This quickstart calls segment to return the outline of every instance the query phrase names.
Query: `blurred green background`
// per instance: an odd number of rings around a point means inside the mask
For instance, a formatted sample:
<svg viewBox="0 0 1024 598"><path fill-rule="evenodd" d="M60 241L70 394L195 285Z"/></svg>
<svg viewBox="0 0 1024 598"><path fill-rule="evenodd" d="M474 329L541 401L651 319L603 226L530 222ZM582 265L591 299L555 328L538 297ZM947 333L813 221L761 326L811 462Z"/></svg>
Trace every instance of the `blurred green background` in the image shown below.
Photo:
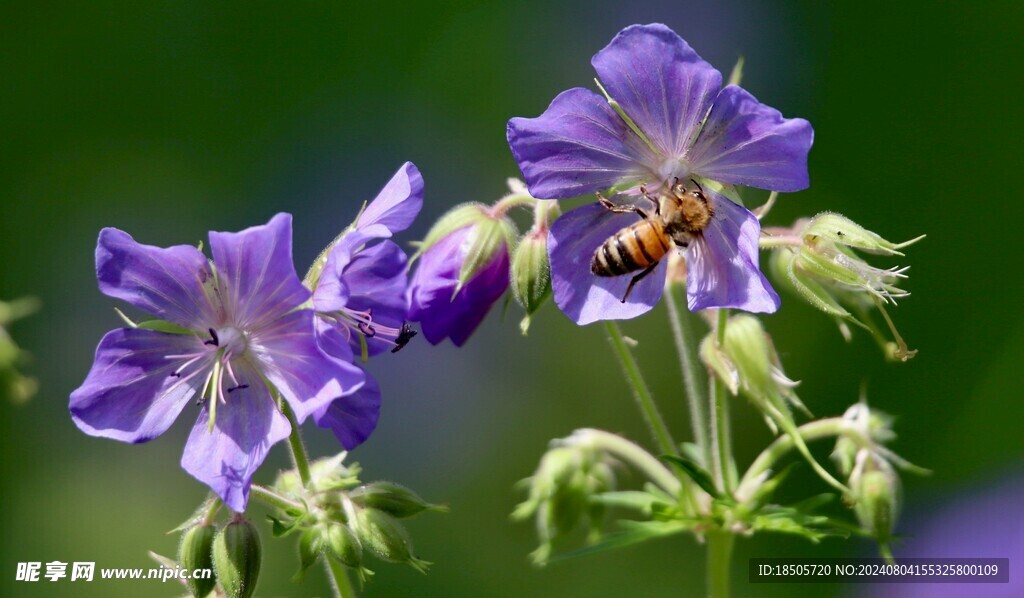
<svg viewBox="0 0 1024 598"><path fill-rule="evenodd" d="M163 534L189 515L206 491L177 466L191 420L147 445L131 446L86 436L73 426L66 409L68 395L84 378L101 334L119 324L111 301L96 291L92 254L100 227L119 226L147 244L198 242L210 230L239 230L285 210L295 215L297 260L300 271L406 159L416 162L427 180L425 212L404 242L422 236L433 219L458 202L496 200L517 170L503 137L509 116L536 116L564 88L593 85L589 58L627 24L660 21L670 25L714 65L727 72L740 53L747 58L744 85L762 101L815 124L811 190L782 198L769 223L781 225L826 209L837 211L894 240L929 234L909 251L911 297L894 310L897 324L919 356L907 364L888 364L864 333L846 345L829 320L791 297L766 323L805 402L818 415L840 414L867 380L872 404L897 415L898 452L936 472L931 478L906 480L906 512L924 514L948 497L1022 472L1020 364L1024 358L1021 246L1023 206L1012 190L1021 172L1021 84L1024 5L1019 2L636 2L528 0L516 3L182 2L4 3L0 16L0 299L35 294L44 310L11 331L35 359L26 370L41 380L41 392L27 405L0 404L0 595L175 596L181 588L156 582L14 582L17 561L96 561L100 567L150 567L145 550L174 554L176 538ZM578 328L551 307L538 315L528 338L519 336L514 306L504 320L497 308L463 351L422 342L369 364L386 392L380 428L354 455L371 479L395 479L452 508L450 515L425 515L409 525L421 556L436 563L429 575L381 562L367 596L697 596L703 589L703 550L689 538L675 538L537 570L526 562L534 543L532 526L511 523L507 515L520 498L512 484L531 473L547 442L580 427L601 427L650 443L598 327ZM626 326L677 439L689 428L663 306ZM746 586L746 559L751 556L871 555L868 542L825 541L821 546L777 536L740 540L734 568L737 595L839 594L836 586ZM319 570L294 586L295 546L266 534L259 596L327 595L330 591ZM739 398L734 405L736 453L744 464L771 438L759 417ZM805 468L790 480L792 497L826 490ZM315 455L337 450L330 434L310 426L305 435ZM281 444L256 479L267 482L288 460Z"/></svg>

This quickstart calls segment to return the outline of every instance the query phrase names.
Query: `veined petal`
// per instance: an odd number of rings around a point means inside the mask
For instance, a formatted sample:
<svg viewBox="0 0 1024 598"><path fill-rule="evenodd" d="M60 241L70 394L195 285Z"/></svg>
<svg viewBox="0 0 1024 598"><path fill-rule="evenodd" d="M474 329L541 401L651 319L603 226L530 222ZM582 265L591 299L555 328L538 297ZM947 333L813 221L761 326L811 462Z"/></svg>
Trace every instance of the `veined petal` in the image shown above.
<svg viewBox="0 0 1024 598"><path fill-rule="evenodd" d="M591 260L596 250L610 237L620 230L638 221L638 215L613 213L597 203L582 206L568 212L554 222L551 229L548 248L551 267L552 286L555 302L564 313L578 324L583 325L599 320L629 319L647 312L657 303L661 296L667 271L667 259L662 260L655 269L636 285L625 303L620 302L631 280L640 271L615 277L602 277L591 273Z"/></svg>
<svg viewBox="0 0 1024 598"><path fill-rule="evenodd" d="M512 152L534 198L563 199L608 188L624 181L639 181L649 166L658 165L651 152L601 96L587 89L575 88L559 94L539 118L512 118L507 125L507 138Z"/></svg>
<svg viewBox="0 0 1024 598"><path fill-rule="evenodd" d="M406 161L363 212L359 218L356 226L358 230L377 238L389 238L394 233L407 229L421 210L423 198L424 184L422 176L416 166Z"/></svg>
<svg viewBox="0 0 1024 598"><path fill-rule="evenodd" d="M309 299L310 293L302 284L295 270L292 258L292 215L282 213L275 216L265 225L255 226L236 233L222 232L211 232L209 236L213 258L217 269L218 287L225 306L234 322L241 328L255 330L296 308Z"/></svg>
<svg viewBox="0 0 1024 598"><path fill-rule="evenodd" d="M603 49L593 57L592 64L608 93L666 158L679 158L691 144L699 129L699 124L706 114L721 87L722 79L721 73L708 64L677 34L663 24L629 26L623 30Z"/></svg>
<svg viewBox="0 0 1024 598"><path fill-rule="evenodd" d="M759 102L747 91L732 85L722 90L715 101L704 127L686 157L695 173L708 178L730 183L784 192L798 191L809 187L807 156L813 142L813 130L809 122L801 118L787 119L777 110Z"/></svg>
<svg viewBox="0 0 1024 598"><path fill-rule="evenodd" d="M709 308L733 308L756 313L773 313L781 306L779 297L759 268L759 249L760 225L756 217L748 210L714 191L706 190L706 194L714 207L714 216L702 234L696 236L686 254L688 307L693 311Z"/></svg>
<svg viewBox="0 0 1024 598"><path fill-rule="evenodd" d="M317 342L321 350L329 356L346 363L354 363L354 355L350 340L353 333L349 327L321 316L317 315L314 322Z"/></svg>
<svg viewBox="0 0 1024 598"><path fill-rule="evenodd" d="M490 308L509 286L509 256L507 247L503 246L480 271L464 284L460 291L453 298L453 294L458 285L459 274L470 244L467 239L473 227L464 227L442 239L422 255L409 287L410 306L408 316L411 321L419 322L424 335L430 343L435 345L450 337L455 346L462 346L486 315Z"/></svg>
<svg viewBox="0 0 1024 598"><path fill-rule="evenodd" d="M213 277L207 260L199 250L192 246L183 245L163 248L137 243L129 234L114 228L104 228L99 235L95 256L97 278L101 292L111 297L123 300L159 318L193 330L204 331L218 321L217 311L204 292L203 285Z"/></svg>
<svg viewBox="0 0 1024 598"><path fill-rule="evenodd" d="M139 443L153 439L166 431L203 383L209 362L204 358L182 368L189 358L183 357L171 359L167 357L201 352L205 349L198 338L190 335L172 334L143 329L117 329L106 334L97 348L94 363L84 383L71 394L69 406L74 423L87 434L126 442Z"/></svg>
<svg viewBox="0 0 1024 598"><path fill-rule="evenodd" d="M349 395L337 399L314 414L314 418L318 426L331 430L346 450L352 450L364 442L375 429L380 414L381 394L377 381L366 373L366 382L360 389Z"/></svg>
<svg viewBox="0 0 1024 598"><path fill-rule="evenodd" d="M350 292L346 308L353 310L371 313L372 322L384 327L398 328L405 322L408 310L407 285L407 256L397 244L386 240L356 252L340 274ZM394 346L382 339L368 337L367 342L369 354L374 355L390 349ZM352 337L353 350L359 350L359 340Z"/></svg>
<svg viewBox="0 0 1024 598"><path fill-rule="evenodd" d="M249 385L226 395L225 402L217 405L215 422L211 431L209 423L209 403L203 408L188 439L181 462L182 467L190 474L208 486L235 512L245 511L252 476L264 460L272 445L287 437L292 429L288 420L279 410L268 389L254 368L243 360L237 360L232 366L240 383Z"/></svg>
<svg viewBox="0 0 1024 598"><path fill-rule="evenodd" d="M270 380L292 408L299 423L303 422L308 415L335 399L359 388L365 379L362 370L351 364L332 359L317 346L314 330L314 313L310 310L297 310L277 320L264 328L251 338L249 349L263 374Z"/></svg>

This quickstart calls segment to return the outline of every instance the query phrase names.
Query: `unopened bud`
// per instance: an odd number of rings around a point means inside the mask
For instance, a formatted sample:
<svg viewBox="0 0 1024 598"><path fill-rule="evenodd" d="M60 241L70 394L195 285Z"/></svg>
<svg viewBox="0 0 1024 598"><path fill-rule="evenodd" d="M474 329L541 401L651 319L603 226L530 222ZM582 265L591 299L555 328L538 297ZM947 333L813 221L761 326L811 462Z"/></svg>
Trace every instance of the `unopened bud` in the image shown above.
<svg viewBox="0 0 1024 598"><path fill-rule="evenodd" d="M877 541L883 544L887 543L891 538L898 515L900 499L900 481L892 466L880 459L872 458L872 468L850 479L850 485L855 503L854 509L861 526L875 537Z"/></svg>
<svg viewBox="0 0 1024 598"><path fill-rule="evenodd" d="M551 294L550 267L547 248L548 231L531 231L520 242L513 256L511 271L511 287L516 300L526 310L526 315L521 324L521 329L524 335L528 330L531 315L539 309Z"/></svg>
<svg viewBox="0 0 1024 598"><path fill-rule="evenodd" d="M213 569L212 548L214 538L216 531L213 526L204 524L189 528L182 535L178 551L178 562L182 568L191 571ZM185 581L191 593L197 597L205 597L213 590L216 584L216 579L212 577L190 576Z"/></svg>
<svg viewBox="0 0 1024 598"><path fill-rule="evenodd" d="M426 510L447 510L443 507L428 503L412 490L398 484L391 482L378 481L358 487L349 493L349 497L358 505L379 510L401 519L414 516Z"/></svg>
<svg viewBox="0 0 1024 598"><path fill-rule="evenodd" d="M348 567L356 569L361 568L363 552L361 542L354 532L348 526L338 523L331 523L327 531L326 547L329 555L340 563Z"/></svg>
<svg viewBox="0 0 1024 598"><path fill-rule="evenodd" d="M388 562L406 563L424 574L431 563L417 558L413 554L412 541L404 527L395 519L389 515L376 509L365 508L358 511L356 519L358 535L363 547L369 550L378 557Z"/></svg>
<svg viewBox="0 0 1024 598"><path fill-rule="evenodd" d="M240 516L237 517L221 529L214 538L212 554L214 568L222 587L229 598L248 598L254 594L259 575L261 563L261 543L257 529L252 523Z"/></svg>

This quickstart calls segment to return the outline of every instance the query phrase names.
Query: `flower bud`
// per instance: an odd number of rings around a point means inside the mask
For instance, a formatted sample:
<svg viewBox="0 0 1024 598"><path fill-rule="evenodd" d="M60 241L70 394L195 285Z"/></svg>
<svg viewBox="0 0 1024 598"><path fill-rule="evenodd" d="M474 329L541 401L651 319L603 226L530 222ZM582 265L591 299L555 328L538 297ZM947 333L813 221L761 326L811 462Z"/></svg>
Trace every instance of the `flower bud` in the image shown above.
<svg viewBox="0 0 1024 598"><path fill-rule="evenodd" d="M869 456L863 471L855 471L848 482L852 492L851 498L855 500L854 509L862 528L869 533L881 544L887 544L891 538L899 511L901 487L899 478L892 466L886 461L875 456Z"/></svg>
<svg viewBox="0 0 1024 598"><path fill-rule="evenodd" d="M358 511L356 517L356 530L363 547L369 550L378 557L388 562L407 563L420 572L425 573L430 563L415 557L412 552L412 541L404 527L395 519L382 511L370 508L365 508Z"/></svg>
<svg viewBox="0 0 1024 598"><path fill-rule="evenodd" d="M348 526L338 523L331 523L327 529L326 548L331 558L348 567L355 569L361 569L363 552L361 542L354 532Z"/></svg>
<svg viewBox="0 0 1024 598"><path fill-rule="evenodd" d="M349 497L358 505L379 510L401 519L414 516L426 510L447 510L443 507L428 503L412 490L398 484L391 482L378 481L358 487L349 493Z"/></svg>
<svg viewBox="0 0 1024 598"><path fill-rule="evenodd" d="M237 516L219 531L214 538L212 554L214 568L221 586L229 598L248 598L254 594L261 566L261 546L259 534L255 526L249 521L241 516Z"/></svg>
<svg viewBox="0 0 1024 598"><path fill-rule="evenodd" d="M547 249L547 232L531 231L522 239L513 256L511 270L511 287L516 300L526 310L526 315L522 321L520 327L524 335L528 332L530 317L547 299L551 293L550 267Z"/></svg>
<svg viewBox="0 0 1024 598"><path fill-rule="evenodd" d="M510 253L517 236L516 228L509 219L480 204L473 203L457 207L441 218L428 234L414 259L419 258L419 263L410 283L409 295L410 301L409 320L420 323L422 332L430 343L437 344L449 337L458 346L464 344L492 306L508 287Z"/></svg>
<svg viewBox="0 0 1024 598"><path fill-rule="evenodd" d="M178 551L178 562L182 568L192 571L199 569L209 570L213 569L212 554L212 547L216 529L211 525L202 524L188 528L182 535ZM192 595L198 597L205 597L213 590L216 584L216 579L212 577L208 578L197 576L190 576L185 581Z"/></svg>

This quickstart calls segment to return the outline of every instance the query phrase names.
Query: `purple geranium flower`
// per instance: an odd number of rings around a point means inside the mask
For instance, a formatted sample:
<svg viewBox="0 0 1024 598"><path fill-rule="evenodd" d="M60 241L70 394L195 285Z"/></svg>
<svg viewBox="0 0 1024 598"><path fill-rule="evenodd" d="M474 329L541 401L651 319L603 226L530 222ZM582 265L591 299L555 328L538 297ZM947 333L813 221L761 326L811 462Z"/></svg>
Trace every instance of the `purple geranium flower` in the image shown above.
<svg viewBox="0 0 1024 598"><path fill-rule="evenodd" d="M266 224L235 233L210 232L212 263L194 246L157 247L139 244L124 232L109 227L100 232L96 253L96 267L100 290L158 317L166 323L110 331L99 343L93 365L84 383L71 394L70 409L75 424L87 434L133 443L147 442L165 432L193 397L197 397L201 410L185 447L181 467L215 491L232 510L244 511L252 477L272 445L288 436L292 428L275 401L278 395L286 401L299 421L364 384L364 374L354 366L328 357L316 344L312 310L300 308L311 298L295 272L291 252L291 215L279 214Z"/></svg>
<svg viewBox="0 0 1024 598"><path fill-rule="evenodd" d="M424 183L416 166L407 162L396 173L372 202L368 204L352 227L331 248L313 295L314 307L317 313L316 328L321 348L331 356L346 363L353 362L354 352L371 356L386 350L397 351L416 334L405 322L409 310L406 296L408 259L402 249L388 238L410 226L422 207ZM373 432L379 417L381 396L378 384L368 373L366 384L343 401L336 401L314 412L316 424L330 429L349 451L363 442Z"/></svg>
<svg viewBox="0 0 1024 598"><path fill-rule="evenodd" d="M651 193L667 192L677 179L690 189L691 178L789 192L808 187L807 156L814 136L810 124L802 119L786 119L735 84L722 88L722 74L700 58L681 37L662 24L627 27L591 60L613 104L591 91L579 87L560 94L539 118L512 118L508 125L508 142L534 197L561 199L612 188L648 212L654 211L639 189L644 185ZM554 297L561 309L579 324L605 319L631 318L650 310L660 297L665 279L667 259L637 285L626 301L621 301L631 276L599 277L590 273L589 262L595 250L614 232L637 221L638 215L613 213L596 204L572 210L553 224L549 249ZM759 223L752 213L705 185L704 192L713 215L703 232L694 235L686 251L689 308L730 307L756 312L775 312L780 300L758 268Z"/></svg>

